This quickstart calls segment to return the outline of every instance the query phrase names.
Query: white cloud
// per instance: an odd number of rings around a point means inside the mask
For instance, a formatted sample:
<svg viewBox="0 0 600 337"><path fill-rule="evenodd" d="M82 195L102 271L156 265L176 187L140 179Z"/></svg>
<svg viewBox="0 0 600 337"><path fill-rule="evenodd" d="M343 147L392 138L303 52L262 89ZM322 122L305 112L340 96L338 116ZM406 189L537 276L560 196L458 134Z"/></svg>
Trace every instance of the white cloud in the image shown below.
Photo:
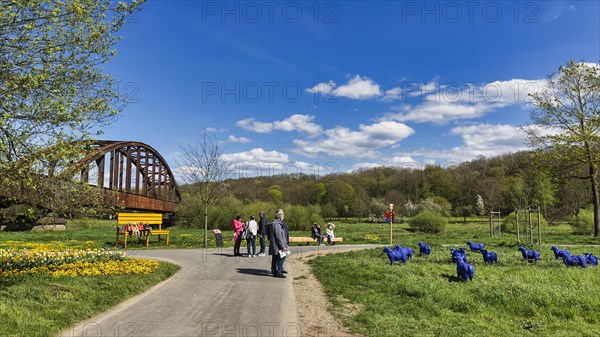
<svg viewBox="0 0 600 337"><path fill-rule="evenodd" d="M379 85L369 78L358 75L350 79L346 84L339 86L333 81L331 81L324 83L320 83L310 88L306 89L307 92L312 93L317 93L360 100L378 97L382 95L382 91Z"/></svg>
<svg viewBox="0 0 600 337"><path fill-rule="evenodd" d="M252 141L248 138L244 137L237 137L233 135L231 135L226 139L230 142L235 143L249 143Z"/></svg>
<svg viewBox="0 0 600 337"><path fill-rule="evenodd" d="M322 127L314 123L315 116L304 115L300 114L295 114L281 121L277 121L273 122L274 128L278 130L287 131L292 131L296 130L310 134L316 134L322 132Z"/></svg>
<svg viewBox="0 0 600 337"><path fill-rule="evenodd" d="M380 86L370 79L366 77L362 77L359 75L357 75L349 81L346 85L339 86L334 93L337 96L345 97L353 99L359 99L359 100L376 97L382 95L381 91Z"/></svg>
<svg viewBox="0 0 600 337"><path fill-rule="evenodd" d="M419 96L426 96L432 93L439 91L440 84L436 81L432 81L428 83L422 83L412 84L412 83L407 86L410 88L416 88L416 90L409 90L409 95L414 97Z"/></svg>
<svg viewBox="0 0 600 337"><path fill-rule="evenodd" d="M521 151L530 149L526 143L526 134L520 127L512 125L501 124L497 125L493 124L478 124L474 125L453 127L449 133L462 138L462 144L452 148L443 150L429 149L422 149L409 153L410 156L426 158L431 160L436 159L445 159L447 162L458 163L474 159L478 156L493 157L504 153Z"/></svg>
<svg viewBox="0 0 600 337"><path fill-rule="evenodd" d="M307 92L315 94L316 93L321 94L325 94L325 95L329 94L333 92L336 86L336 84L334 81L330 80L329 82L325 83L319 83L314 86L310 88L306 89Z"/></svg>
<svg viewBox="0 0 600 337"><path fill-rule="evenodd" d="M381 120L413 121L419 123L429 122L437 124L445 124L451 121L478 118L483 116L488 112L499 107L499 105L477 104L462 104L438 102L426 102L419 105L413 106L407 104L399 107L399 109L404 112L386 114Z"/></svg>
<svg viewBox="0 0 600 337"><path fill-rule="evenodd" d="M413 168L419 168L419 163L410 156L404 156L399 155L384 159L378 162L367 162L355 163L352 167L352 172L360 169L366 169L378 167L390 167Z"/></svg>
<svg viewBox="0 0 600 337"><path fill-rule="evenodd" d="M535 80L514 79L506 81L496 81L482 84L474 83L459 84L455 83L442 84L434 82L409 86L419 90L403 90L402 92L410 96L421 96L422 102L414 105L404 104L395 107L399 112L386 114L381 120L412 121L419 123L426 123L445 124L452 121L479 118L492 111L505 107L518 104L525 105L532 103L529 95L538 91L543 88L545 84L544 80Z"/></svg>
<svg viewBox="0 0 600 337"><path fill-rule="evenodd" d="M387 102L401 99L403 91L401 87L395 87L393 88L385 91L385 94L383 98L381 98L382 101L386 101Z"/></svg>
<svg viewBox="0 0 600 337"><path fill-rule="evenodd" d="M358 132L340 126L324 131L324 136L314 140L293 140L297 147L293 152L310 157L314 157L320 154L335 157L349 157L356 158L377 157L379 154L377 150L385 147L394 145L403 139L415 133L413 129L402 123L389 121L368 125L360 124Z"/></svg>
<svg viewBox="0 0 600 337"><path fill-rule="evenodd" d="M269 133L273 130L273 126L272 123L268 123L255 121L255 119L253 118L247 118L236 122L236 125L244 129L255 132L260 133Z"/></svg>
<svg viewBox="0 0 600 337"><path fill-rule="evenodd" d="M255 121L254 118L250 118L238 121L235 125L247 130L259 133L269 133L275 130L288 131L298 131L306 133L310 135L316 135L322 131L322 127L319 125L314 123L315 116L296 114L283 120L271 122L263 122Z"/></svg>
<svg viewBox="0 0 600 337"><path fill-rule="evenodd" d="M507 81L496 81L488 83L475 89L475 92L472 93L474 101L495 104L495 103L516 104L522 104L531 102L529 95L537 92L545 87L545 80L536 80L512 79Z"/></svg>
<svg viewBox="0 0 600 337"><path fill-rule="evenodd" d="M483 155L487 157L493 156L507 152L514 152L528 149L526 142L526 136L523 130L518 127L511 125L501 125L480 124L476 125L455 127L451 130L451 134L460 136L463 140L463 145L453 150L465 153L470 153L473 158L479 155Z"/></svg>
<svg viewBox="0 0 600 337"><path fill-rule="evenodd" d="M255 148L248 151L228 154L223 154L222 159L227 162L248 163L285 163L289 161L288 155L282 153L277 151L266 151L261 148Z"/></svg>
<svg viewBox="0 0 600 337"><path fill-rule="evenodd" d="M255 148L248 151L227 154L223 154L221 158L225 161L232 164L231 168L230 177L235 178L259 176L267 176L283 174L295 174L322 175L337 172L338 168L336 164L332 163L320 164L322 163L310 163L299 161L290 161L288 155L277 151L267 151L262 148Z"/></svg>

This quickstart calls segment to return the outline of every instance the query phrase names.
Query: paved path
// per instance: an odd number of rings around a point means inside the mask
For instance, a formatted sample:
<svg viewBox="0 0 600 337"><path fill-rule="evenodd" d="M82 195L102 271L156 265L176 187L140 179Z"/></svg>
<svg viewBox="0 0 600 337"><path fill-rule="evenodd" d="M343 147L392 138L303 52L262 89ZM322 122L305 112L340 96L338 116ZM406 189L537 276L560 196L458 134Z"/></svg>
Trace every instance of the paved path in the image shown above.
<svg viewBox="0 0 600 337"><path fill-rule="evenodd" d="M293 270L289 270L288 278L284 279L270 277L270 256L252 258L244 257L233 257L232 248L216 249L166 250L127 250L129 256L159 259L175 263L181 266L181 270L168 280L156 285L148 291L124 302L111 310L83 322L59 335L69 337L79 336L128 337L154 336L158 337L177 336L302 336L292 283ZM308 247L292 247L292 254L290 258L296 258L302 254L319 252L320 247L310 246ZM340 250L357 249L357 246L334 246L320 248L324 250Z"/></svg>

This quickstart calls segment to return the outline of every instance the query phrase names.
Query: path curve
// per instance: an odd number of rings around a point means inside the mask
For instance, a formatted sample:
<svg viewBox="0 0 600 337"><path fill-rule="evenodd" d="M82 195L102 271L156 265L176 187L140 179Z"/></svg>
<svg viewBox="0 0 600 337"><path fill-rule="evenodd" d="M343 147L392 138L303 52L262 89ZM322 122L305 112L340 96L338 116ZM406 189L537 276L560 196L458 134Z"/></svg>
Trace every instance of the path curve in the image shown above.
<svg viewBox="0 0 600 337"><path fill-rule="evenodd" d="M128 337L241 336L286 336L302 336L301 328L292 283L294 272L291 268L286 279L270 277L270 256L250 258L246 257L233 257L231 248L215 248L211 249L148 250L127 250L129 256L155 259L171 262L181 266L181 270L169 279L99 315L78 324L61 333L61 337L91 336L98 337ZM321 251L333 252L374 247L369 245L351 246L344 246L327 247L309 246L303 247L297 246L292 248L290 259L306 254L317 254Z"/></svg>

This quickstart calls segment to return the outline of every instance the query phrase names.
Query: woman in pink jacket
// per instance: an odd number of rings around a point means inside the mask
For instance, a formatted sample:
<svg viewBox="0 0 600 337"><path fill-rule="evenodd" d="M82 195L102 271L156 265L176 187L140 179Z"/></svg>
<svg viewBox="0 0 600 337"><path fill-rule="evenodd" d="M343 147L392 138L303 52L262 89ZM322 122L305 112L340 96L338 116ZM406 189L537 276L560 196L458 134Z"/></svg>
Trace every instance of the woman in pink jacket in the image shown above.
<svg viewBox="0 0 600 337"><path fill-rule="evenodd" d="M243 225L241 221L241 216L237 215L233 221L234 237L234 256L243 256L240 252L240 247L242 239L240 235L243 229Z"/></svg>

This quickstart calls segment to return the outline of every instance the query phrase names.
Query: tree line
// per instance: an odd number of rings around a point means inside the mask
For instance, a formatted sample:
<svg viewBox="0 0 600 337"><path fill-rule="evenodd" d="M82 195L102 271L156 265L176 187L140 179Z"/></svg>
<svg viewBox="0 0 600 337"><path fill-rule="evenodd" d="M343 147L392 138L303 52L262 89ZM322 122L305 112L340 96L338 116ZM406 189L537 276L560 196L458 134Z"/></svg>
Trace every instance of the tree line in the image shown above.
<svg viewBox="0 0 600 337"><path fill-rule="evenodd" d="M223 224L232 220L214 214L225 211L231 215L253 205L259 208L275 209L286 205L303 206L323 219L350 218L360 221L383 221L384 212L389 209L389 204L393 203L398 216L411 216L423 210L433 210L445 216L466 216L483 215L493 210L507 215L516 209L520 209L539 206L550 221L563 220L577 213L591 203L590 187L581 179L571 179L562 173L559 166L554 172L531 152L525 151L488 158L480 157L470 161L447 167L428 165L423 168L381 167L362 169L358 171L320 176L300 174L265 176L225 180L228 197L214 205L209 212L210 223ZM193 185L183 185L183 199L178 211L182 223L194 222L190 209L202 208Z"/></svg>

